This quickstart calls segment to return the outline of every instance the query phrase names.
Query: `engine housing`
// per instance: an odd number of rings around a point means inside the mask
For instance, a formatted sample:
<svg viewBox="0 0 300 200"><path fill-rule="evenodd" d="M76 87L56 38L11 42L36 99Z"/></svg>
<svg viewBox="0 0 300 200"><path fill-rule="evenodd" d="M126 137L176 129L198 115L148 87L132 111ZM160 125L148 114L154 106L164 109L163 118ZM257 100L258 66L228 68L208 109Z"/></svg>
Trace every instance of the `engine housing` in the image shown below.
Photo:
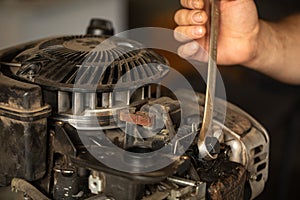
<svg viewBox="0 0 300 200"><path fill-rule="evenodd" d="M108 39L113 32L110 22L93 19L87 35L47 38L13 47L0 51L0 153L1 157L0 168L0 186L11 185L33 199L105 199L127 200L140 199L146 200L209 199L253 199L261 193L268 178L269 138L264 128L252 117L237 107L218 98L213 124L214 131L221 145L217 160L207 161L199 159L198 152L195 142L191 142L190 147L163 169L136 174L135 168L153 165L151 157L143 163L134 154L126 155L115 153L111 147L106 145L108 141L123 150L134 153L150 153L165 147L176 137L177 141L170 151L177 153L190 137L197 137L200 125L194 123L193 115L182 117L182 106L179 100L162 92L160 82L168 73L169 69L167 60L153 50L144 48L138 42L121 38ZM203 115L205 96L197 92L198 103L191 101L189 97L189 91L180 91L186 96L185 103L189 110L199 109L200 113L196 113L201 119ZM117 157L119 164L130 165L132 172L123 171L107 165L100 161L113 156ZM170 160L170 153L161 154L161 160ZM217 108L226 104L226 116Z"/></svg>

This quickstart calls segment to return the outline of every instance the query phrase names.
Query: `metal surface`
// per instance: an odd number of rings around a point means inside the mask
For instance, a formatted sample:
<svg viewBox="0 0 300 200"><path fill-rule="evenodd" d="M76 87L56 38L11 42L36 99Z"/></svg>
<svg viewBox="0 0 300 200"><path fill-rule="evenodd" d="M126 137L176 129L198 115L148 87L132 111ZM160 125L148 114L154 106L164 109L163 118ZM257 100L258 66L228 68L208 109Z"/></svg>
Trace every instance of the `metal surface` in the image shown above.
<svg viewBox="0 0 300 200"><path fill-rule="evenodd" d="M19 191L26 193L31 199L36 200L50 200L50 198L46 197L44 194L31 184L25 180L24 179L14 178L11 185L12 186L12 190Z"/></svg>
<svg viewBox="0 0 300 200"><path fill-rule="evenodd" d="M183 186L191 186L195 187L203 183L204 182L196 181L191 180L178 177L170 176L172 177L168 177L167 180L176 184Z"/></svg>
<svg viewBox="0 0 300 200"><path fill-rule="evenodd" d="M198 144L199 151L200 157L207 160L211 159L215 159L217 157L218 147L218 140L215 140L213 135L212 124L214 108L214 100L216 83L217 65L217 44L219 28L219 0L210 0L210 14L211 18L210 25L210 35L208 61L207 85L206 90L206 96L204 109L204 113L202 125L200 132ZM211 146L211 150L209 150L209 146Z"/></svg>
<svg viewBox="0 0 300 200"><path fill-rule="evenodd" d="M176 99L173 94L165 94L164 87L160 87L159 82L167 73L166 60L152 50L144 49L120 56L115 50L136 45L132 40L117 39L101 51L90 52L106 36L69 36L49 39L18 46L0 52L1 72L6 75L0 74L0 127L0 149L10 151L2 151L1 157L7 162L0 162L0 184L5 185L10 183L11 178L22 177L31 183L51 199L103 199L126 200L140 199L147 200L190 200L228 198L234 200L239 200L248 185L253 199L263 190L268 174L269 138L263 127L251 117L236 107L224 101L214 98L215 84L216 43L217 31L216 23L217 11L213 1L212 9L211 40L207 95L198 94L198 102L191 102L190 92L180 92L185 98L181 100ZM105 65L109 62L114 61L106 70L95 91L83 87L73 90L76 80L79 85L92 84L101 69L92 65L93 61ZM156 160L172 161L169 165L150 171L137 173L136 167L151 167ZM155 161L151 156L142 161L135 154L153 152L168 147ZM199 122L194 119L199 116L200 109L200 119L204 119L199 139ZM115 166L130 165L132 171L125 171ZM115 159L114 166L103 162L111 158ZM113 91L120 78L122 89ZM25 187L23 193L31 194L31 187ZM182 103L191 112L185 114ZM224 104L227 104L226 117L223 111ZM157 65L145 65L156 61ZM93 56L86 60L89 53ZM120 154L115 148L121 148ZM129 76L121 77L129 72ZM127 152L134 153L126 156Z"/></svg>
<svg viewBox="0 0 300 200"><path fill-rule="evenodd" d="M90 192L94 194L98 194L102 192L103 192L104 188L104 176L99 173L100 172L92 171L91 175L89 177L89 189L92 191Z"/></svg>
<svg viewBox="0 0 300 200"><path fill-rule="evenodd" d="M222 128L224 136L223 135L224 144L229 145L231 149L230 148L229 157L230 161L236 162L242 164L246 168L249 173L249 182L251 189L251 199L256 198L263 190L264 187L262 186L266 184L268 178L269 158L269 148L270 140L268 135L265 129L255 119L245 112L234 105L230 103L220 99L216 99L215 103L216 111L215 115L219 115L218 110L219 105L227 104L227 110L226 115L225 124L222 124L216 120L213 121L214 126L218 126ZM203 104L205 97L202 93L199 97L199 105Z"/></svg>
<svg viewBox="0 0 300 200"><path fill-rule="evenodd" d="M209 187L208 192L209 193L212 200L230 200L234 199L239 200L243 200L244 198L244 189L246 180L246 176L247 176L245 168L241 165L239 165L235 163L229 163L229 164L234 165L235 165L235 167L231 166L228 168L232 171L226 171L226 165L230 166L226 163L222 166L225 170L224 169L223 173L227 175L221 178L217 181L212 183ZM230 174L226 174L226 173L230 172Z"/></svg>

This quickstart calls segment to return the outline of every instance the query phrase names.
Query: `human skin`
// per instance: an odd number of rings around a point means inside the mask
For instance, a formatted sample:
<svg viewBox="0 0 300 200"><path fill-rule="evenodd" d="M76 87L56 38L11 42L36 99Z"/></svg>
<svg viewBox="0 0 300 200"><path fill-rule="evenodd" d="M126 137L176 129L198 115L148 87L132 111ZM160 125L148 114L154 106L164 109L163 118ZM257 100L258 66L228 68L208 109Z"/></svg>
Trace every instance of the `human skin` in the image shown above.
<svg viewBox="0 0 300 200"><path fill-rule="evenodd" d="M259 19L256 6L253 0L220 0L220 27L218 39L218 49L217 62L221 65L234 65L239 64L258 71L274 78L280 81L291 84L300 84L300 14L289 16L275 23L266 21ZM179 47L178 52L182 57L201 60L201 50L200 46L207 49L205 38L207 30L205 29L208 17L204 9L204 0L181 0L181 4L184 8L177 11L174 17L175 22L179 25L175 29L175 38L183 44ZM187 37L182 37L183 34Z"/></svg>

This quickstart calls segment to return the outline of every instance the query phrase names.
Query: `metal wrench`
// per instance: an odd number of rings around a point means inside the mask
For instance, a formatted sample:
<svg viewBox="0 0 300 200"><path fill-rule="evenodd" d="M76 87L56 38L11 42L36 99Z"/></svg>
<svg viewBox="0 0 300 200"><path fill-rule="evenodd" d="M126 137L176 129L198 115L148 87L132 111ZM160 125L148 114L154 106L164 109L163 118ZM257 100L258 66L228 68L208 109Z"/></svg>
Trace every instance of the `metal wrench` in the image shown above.
<svg viewBox="0 0 300 200"><path fill-rule="evenodd" d="M201 159L209 160L217 158L217 153L219 150L219 143L217 139L213 135L212 127L214 104L214 99L216 87L217 62L217 44L219 29L219 0L210 0L210 36L209 40L208 61L207 86L206 87L206 96L204 109L204 113L201 130L199 135L198 142L199 155Z"/></svg>

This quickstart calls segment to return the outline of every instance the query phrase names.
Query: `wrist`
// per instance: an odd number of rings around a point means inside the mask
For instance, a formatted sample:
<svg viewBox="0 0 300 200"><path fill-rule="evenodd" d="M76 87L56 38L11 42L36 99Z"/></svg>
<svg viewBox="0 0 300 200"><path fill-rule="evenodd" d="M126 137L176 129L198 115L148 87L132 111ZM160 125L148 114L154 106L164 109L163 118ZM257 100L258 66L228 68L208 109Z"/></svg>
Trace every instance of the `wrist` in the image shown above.
<svg viewBox="0 0 300 200"><path fill-rule="evenodd" d="M258 28L256 32L252 35L248 41L249 42L248 47L249 45L249 53L248 58L245 62L241 63L243 65L254 69L258 67L261 62L261 58L262 58L260 54L261 53L260 51L263 45L262 34L264 27L265 26L263 21L259 19L258 24Z"/></svg>
<svg viewBox="0 0 300 200"><path fill-rule="evenodd" d="M278 30L276 30L276 25L272 23L261 20L259 20L258 30L256 35L252 38L252 50L250 50L251 54L249 57L249 60L242 64L248 67L261 72L269 74L274 73L269 70L275 70L270 68L277 64L272 62L275 60L279 61L278 60L278 58L274 59L274 56L276 56L281 55L276 51L278 51L282 48L281 41L278 37Z"/></svg>

